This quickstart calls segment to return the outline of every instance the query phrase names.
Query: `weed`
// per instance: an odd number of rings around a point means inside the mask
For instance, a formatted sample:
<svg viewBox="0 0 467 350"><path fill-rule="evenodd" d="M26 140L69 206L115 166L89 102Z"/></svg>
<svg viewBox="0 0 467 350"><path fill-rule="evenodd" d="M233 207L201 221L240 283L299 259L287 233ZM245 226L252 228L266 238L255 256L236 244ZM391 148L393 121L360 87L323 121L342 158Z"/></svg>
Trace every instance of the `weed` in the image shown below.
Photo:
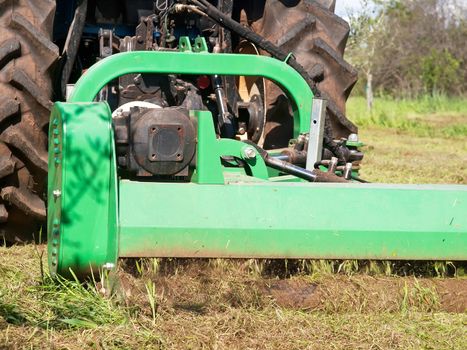
<svg viewBox="0 0 467 350"><path fill-rule="evenodd" d="M265 264L267 264L267 260L257 259L248 259L247 264L249 273L254 276L258 277L263 275L264 271Z"/></svg>
<svg viewBox="0 0 467 350"><path fill-rule="evenodd" d="M156 289L155 284L154 282L150 280L146 282L145 286L147 294L148 301L150 305L152 316L152 321L154 325L156 321L156 305L157 307L156 300Z"/></svg>
<svg viewBox="0 0 467 350"><path fill-rule="evenodd" d="M408 313L409 311L430 312L436 311L439 309L440 303L438 294L436 290L433 286L427 287L422 286L418 280L414 278L414 282L410 284L406 281L402 290L401 313Z"/></svg>
<svg viewBox="0 0 467 350"><path fill-rule="evenodd" d="M29 251L24 248L28 253L29 259L34 262L35 268L25 268L17 264L0 263L0 315L8 322L18 325L36 327L43 329L92 328L109 323L122 324L127 321L126 310L114 304L113 299L102 296L92 283L82 283L66 280L60 277L54 278L43 272L37 260L37 250L43 250L43 246L39 247L32 247Z"/></svg>

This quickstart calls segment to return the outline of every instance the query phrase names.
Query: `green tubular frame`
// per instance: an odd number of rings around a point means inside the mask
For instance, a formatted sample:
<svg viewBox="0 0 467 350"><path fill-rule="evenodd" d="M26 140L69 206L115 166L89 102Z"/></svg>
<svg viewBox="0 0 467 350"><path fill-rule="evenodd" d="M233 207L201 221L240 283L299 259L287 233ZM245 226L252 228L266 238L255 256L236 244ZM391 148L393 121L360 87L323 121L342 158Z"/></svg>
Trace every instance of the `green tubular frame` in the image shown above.
<svg viewBox="0 0 467 350"><path fill-rule="evenodd" d="M289 97L293 103L294 125L295 136L307 132L310 126L310 122L313 94L305 81L295 70L285 63L269 57L252 55L199 53L189 52L160 52L142 51L140 52L129 52L117 54L100 61L91 67L78 81L70 98L70 102L90 102L107 83L120 76L132 73L153 73L168 74L172 73L202 75L201 74L211 75L215 74L226 75L261 76L275 82L289 92Z"/></svg>
<svg viewBox="0 0 467 350"><path fill-rule="evenodd" d="M187 52L178 53L160 52L134 52L115 55L103 60L89 69L76 85L70 103L56 103L51 116L49 147L48 228L49 266L53 274L70 275L70 269L78 275L84 276L100 268L112 268L120 257L222 257L379 259L467 260L467 186L450 186L358 184L326 184L295 182L294 177L268 178L268 169L259 155L246 159L248 176L222 167L219 156L232 155L242 158L247 145L239 141L216 138L211 113L203 111L192 111L192 116L198 119L197 167L190 183L143 182L118 179L110 111L106 103L92 103L93 98L107 82L121 75L131 73L163 73L242 75L261 75L275 81L287 90L294 103L295 133L308 132L313 94L302 78L285 63L266 57L239 55L210 54L203 52L193 53L187 44Z"/></svg>

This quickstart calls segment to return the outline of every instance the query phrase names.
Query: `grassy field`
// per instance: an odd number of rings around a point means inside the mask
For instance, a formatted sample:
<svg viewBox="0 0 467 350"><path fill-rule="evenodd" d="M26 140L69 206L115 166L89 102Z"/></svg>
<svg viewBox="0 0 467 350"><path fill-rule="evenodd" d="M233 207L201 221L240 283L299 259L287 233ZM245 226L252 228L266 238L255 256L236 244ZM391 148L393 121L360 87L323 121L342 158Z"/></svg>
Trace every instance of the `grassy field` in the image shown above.
<svg viewBox="0 0 467 350"><path fill-rule="evenodd" d="M397 101L390 99L375 99L373 111L369 112L364 99L359 97L348 100L348 115L360 128L359 137L366 145L364 162L361 177L373 182L400 183L438 183L467 184L467 100L442 98L427 98L419 100Z"/></svg>
<svg viewBox="0 0 467 350"><path fill-rule="evenodd" d="M187 260L153 259L122 261L117 275L105 276L103 282L90 282L84 285L74 282L51 280L44 271L46 259L45 245L0 247L0 349L291 349L467 349L467 280L465 276L465 264L329 261ZM376 100L373 113L367 113L363 98L350 100L349 113L361 126L360 137L367 144L362 177L371 181L409 183L467 183L467 102L446 100L404 101Z"/></svg>

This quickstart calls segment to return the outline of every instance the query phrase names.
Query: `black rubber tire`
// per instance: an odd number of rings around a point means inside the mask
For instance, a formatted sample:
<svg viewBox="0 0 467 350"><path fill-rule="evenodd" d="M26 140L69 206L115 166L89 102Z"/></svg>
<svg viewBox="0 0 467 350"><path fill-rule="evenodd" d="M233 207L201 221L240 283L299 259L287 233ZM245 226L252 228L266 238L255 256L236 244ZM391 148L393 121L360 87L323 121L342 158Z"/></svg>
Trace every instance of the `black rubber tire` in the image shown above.
<svg viewBox="0 0 467 350"><path fill-rule="evenodd" d="M332 129L332 136L336 139L347 136L358 131L356 126L345 117L345 103L351 91L357 80L357 71L343 59L344 52L350 29L349 24L334 14L335 0L258 0L243 3L240 13L233 14L240 21L271 42L280 47L283 51L292 53L300 64L304 67L316 84L322 98L328 100L327 120L328 128ZM267 112L264 144L264 148L279 148L288 146L288 140L292 137L293 123L290 105L284 93L274 84L267 82L266 87L266 108Z"/></svg>
<svg viewBox="0 0 467 350"><path fill-rule="evenodd" d="M46 211L45 202L47 166L47 129L50 111L52 104L52 72L58 57L58 47L51 41L55 8L55 0L0 0L0 190L0 235L9 241L37 238L37 233L45 223Z"/></svg>

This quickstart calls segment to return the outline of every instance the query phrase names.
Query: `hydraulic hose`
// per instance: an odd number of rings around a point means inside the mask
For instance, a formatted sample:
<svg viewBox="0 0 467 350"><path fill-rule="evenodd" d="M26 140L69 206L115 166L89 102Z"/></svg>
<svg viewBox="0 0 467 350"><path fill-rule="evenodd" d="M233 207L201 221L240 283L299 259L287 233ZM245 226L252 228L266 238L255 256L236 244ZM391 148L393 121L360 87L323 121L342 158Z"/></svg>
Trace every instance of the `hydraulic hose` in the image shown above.
<svg viewBox="0 0 467 350"><path fill-rule="evenodd" d="M266 165L270 167L281 171L287 174L293 175L311 182L317 182L317 176L314 171L310 171L283 160L276 158L262 155L264 161Z"/></svg>

